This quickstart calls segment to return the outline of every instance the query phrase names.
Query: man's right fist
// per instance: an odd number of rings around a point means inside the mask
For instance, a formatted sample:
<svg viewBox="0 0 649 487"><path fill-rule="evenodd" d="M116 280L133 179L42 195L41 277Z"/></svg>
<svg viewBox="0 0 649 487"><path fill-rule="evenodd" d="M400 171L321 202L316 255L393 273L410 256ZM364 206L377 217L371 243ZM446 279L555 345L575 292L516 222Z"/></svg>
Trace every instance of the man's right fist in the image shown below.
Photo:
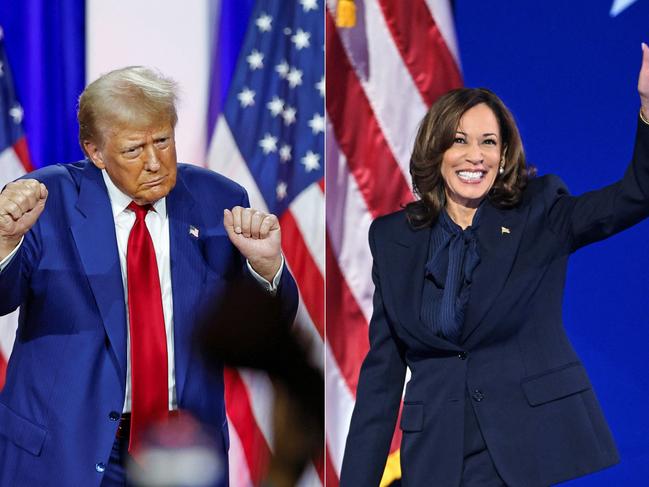
<svg viewBox="0 0 649 487"><path fill-rule="evenodd" d="M23 179L8 184L0 194L0 260L4 259L18 244L25 233L32 227L43 211L48 193L45 185L34 179Z"/></svg>

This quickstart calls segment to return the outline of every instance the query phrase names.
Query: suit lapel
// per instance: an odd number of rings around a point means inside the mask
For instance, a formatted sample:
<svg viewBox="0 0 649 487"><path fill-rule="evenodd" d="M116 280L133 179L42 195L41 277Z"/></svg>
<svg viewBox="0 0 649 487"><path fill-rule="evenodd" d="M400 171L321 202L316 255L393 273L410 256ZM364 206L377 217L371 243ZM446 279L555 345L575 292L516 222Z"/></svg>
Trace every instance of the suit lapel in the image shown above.
<svg viewBox="0 0 649 487"><path fill-rule="evenodd" d="M185 184L179 170L177 184L167 198L167 210L169 218L171 279L172 279L175 369L177 400L180 405L183 395L185 381L191 357L193 323L196 319L202 289L203 275L205 265L198 245L200 233L205 231L195 209L195 201Z"/></svg>
<svg viewBox="0 0 649 487"><path fill-rule="evenodd" d="M388 255L395 257L388 261L388 273L391 289L403 329L410 334L412 339L422 342L427 346L442 350L452 350L459 349L456 345L434 334L431 329L422 322L420 318L423 288L425 276L425 267L428 256L431 229L412 230L408 228L406 232L399 232L395 239L389 243Z"/></svg>
<svg viewBox="0 0 649 487"><path fill-rule="evenodd" d="M123 388L125 388L126 366L126 313L124 301L124 292L113 217L109 197L100 170L89 162L81 177L77 207L78 213L72 215L70 229L82 264L100 313L113 356L119 370L119 375Z"/></svg>
<svg viewBox="0 0 649 487"><path fill-rule="evenodd" d="M477 233L481 260L474 273L472 286L461 342L465 343L478 327L494 303L508 277L520 243L529 210L528 206L505 210L497 209L487 201L485 205Z"/></svg>

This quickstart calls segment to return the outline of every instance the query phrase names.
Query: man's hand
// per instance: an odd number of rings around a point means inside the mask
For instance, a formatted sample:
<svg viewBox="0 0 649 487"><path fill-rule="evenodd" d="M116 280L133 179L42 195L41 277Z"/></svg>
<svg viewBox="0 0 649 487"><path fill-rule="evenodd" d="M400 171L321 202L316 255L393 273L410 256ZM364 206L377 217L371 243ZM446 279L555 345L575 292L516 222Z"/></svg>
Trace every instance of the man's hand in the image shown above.
<svg viewBox="0 0 649 487"><path fill-rule="evenodd" d="M275 215L261 212L252 208L244 208L237 206L230 210L224 209L224 226L231 241L247 260L255 271L271 283L281 264L281 236L279 222Z"/></svg>
<svg viewBox="0 0 649 487"><path fill-rule="evenodd" d="M44 209L48 193L45 185L34 179L25 179L9 183L0 194L0 261L9 255L18 244L23 236L35 223Z"/></svg>
<svg viewBox="0 0 649 487"><path fill-rule="evenodd" d="M638 90L641 102L641 108L645 119L649 121L649 45L642 43L643 58L638 81Z"/></svg>

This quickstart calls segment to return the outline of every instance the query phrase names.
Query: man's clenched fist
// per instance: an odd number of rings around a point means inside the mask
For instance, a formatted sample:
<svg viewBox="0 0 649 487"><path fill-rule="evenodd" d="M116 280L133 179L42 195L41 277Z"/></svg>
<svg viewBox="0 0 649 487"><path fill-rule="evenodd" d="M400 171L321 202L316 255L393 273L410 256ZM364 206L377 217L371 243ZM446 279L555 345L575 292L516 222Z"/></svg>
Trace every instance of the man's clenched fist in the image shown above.
<svg viewBox="0 0 649 487"><path fill-rule="evenodd" d="M9 183L0 194L0 260L4 259L18 244L25 233L32 227L43 211L48 193L45 185L34 179L25 179Z"/></svg>
<svg viewBox="0 0 649 487"><path fill-rule="evenodd" d="M281 238L280 227L277 217L251 208L244 208L236 205L232 210L225 209L223 222L229 238L242 255L246 258L254 270L268 281L271 282L281 266L282 261L281 252Z"/></svg>

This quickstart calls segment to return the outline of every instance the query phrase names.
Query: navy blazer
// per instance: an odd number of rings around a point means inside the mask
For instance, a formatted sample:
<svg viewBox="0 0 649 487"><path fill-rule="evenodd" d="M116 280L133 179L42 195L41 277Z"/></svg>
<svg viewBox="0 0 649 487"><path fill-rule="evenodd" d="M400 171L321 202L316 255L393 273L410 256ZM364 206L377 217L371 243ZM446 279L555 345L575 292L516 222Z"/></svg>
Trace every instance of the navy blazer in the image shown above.
<svg viewBox="0 0 649 487"><path fill-rule="evenodd" d="M0 275L0 314L6 314L21 306L16 342L8 365L6 385L0 394L0 486L99 486L103 476L96 464L107 463L118 426L114 412L121 413L125 394L127 328L123 287L110 200L100 171L89 161L72 164L51 166L26 175L44 182L49 192L45 209L7 268ZM176 187L167 195L174 324L175 378L178 407L189 411L210 428L217 442L227 453L228 435L223 396L223 378L203 367L192 337L198 314L207 302L215 299L230 279L246 271L243 258L229 241L222 223L224 208L249 205L245 190L234 182L205 169L179 163ZM297 307L297 290L288 269L283 270L277 297L282 300L286 319L293 317ZM189 228L199 229L198 238Z"/></svg>
<svg viewBox="0 0 649 487"><path fill-rule="evenodd" d="M498 209L486 201L477 232L481 261L475 271L461 340L458 345L439 338L420 319L422 289L431 229L412 230L403 211L377 219L370 228L370 245L373 257L374 309L370 327L370 349L362 366L341 474L341 487L379 486L397 417L407 366L412 374L406 388L400 427L403 433L401 447L402 486L459 486L462 472L465 397L469 397L489 451L499 473L508 486L543 487L605 468L619 461L616 447L584 367L567 337L562 322L562 302L568 256L578 248L617 233L649 216L649 126L639 121L634 157L622 180L604 188L575 197L570 195L562 181L553 175L531 179L517 208Z"/></svg>

